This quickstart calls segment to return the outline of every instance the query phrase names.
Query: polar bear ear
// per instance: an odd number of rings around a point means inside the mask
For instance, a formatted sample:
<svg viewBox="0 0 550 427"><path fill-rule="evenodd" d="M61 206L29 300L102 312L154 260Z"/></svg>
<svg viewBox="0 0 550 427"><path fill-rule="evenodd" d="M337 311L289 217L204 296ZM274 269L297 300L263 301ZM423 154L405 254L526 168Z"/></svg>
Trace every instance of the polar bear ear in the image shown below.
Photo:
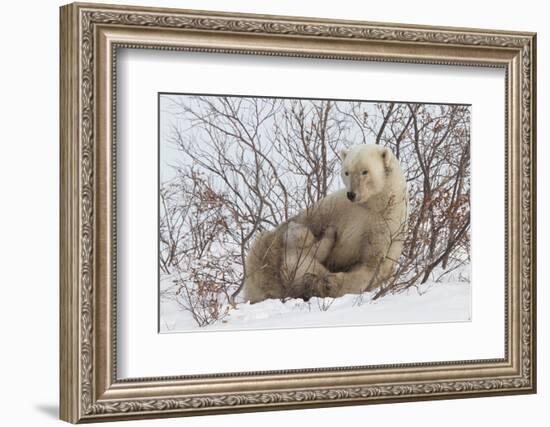
<svg viewBox="0 0 550 427"><path fill-rule="evenodd" d="M381 155L383 160L384 166L387 170L390 166L391 159L392 157L392 153L390 149L386 147L383 147L382 150Z"/></svg>
<svg viewBox="0 0 550 427"><path fill-rule="evenodd" d="M348 149L341 149L339 152L339 156L341 161L344 161L347 156L348 152Z"/></svg>

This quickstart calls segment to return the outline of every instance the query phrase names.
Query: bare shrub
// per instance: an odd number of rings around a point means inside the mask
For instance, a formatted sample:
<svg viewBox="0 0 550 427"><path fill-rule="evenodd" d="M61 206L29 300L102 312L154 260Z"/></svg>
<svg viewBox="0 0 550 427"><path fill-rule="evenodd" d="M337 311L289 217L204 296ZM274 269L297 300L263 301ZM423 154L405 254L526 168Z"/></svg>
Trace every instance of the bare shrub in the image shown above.
<svg viewBox="0 0 550 427"><path fill-rule="evenodd" d="M403 290L430 280L442 280L446 274L469 262L470 196L470 110L468 106L401 103L380 103L262 98L175 95L161 97L162 114L168 118L160 141L173 151L161 166L170 172L160 185L160 264L163 295L171 295L202 326L218 321L226 315L228 308L238 303L245 273L244 261L253 240L261 231L272 229L340 187L338 150L360 143L375 143L390 147L400 161L408 183L409 216L403 227L405 245L394 274L378 292L377 297Z"/></svg>

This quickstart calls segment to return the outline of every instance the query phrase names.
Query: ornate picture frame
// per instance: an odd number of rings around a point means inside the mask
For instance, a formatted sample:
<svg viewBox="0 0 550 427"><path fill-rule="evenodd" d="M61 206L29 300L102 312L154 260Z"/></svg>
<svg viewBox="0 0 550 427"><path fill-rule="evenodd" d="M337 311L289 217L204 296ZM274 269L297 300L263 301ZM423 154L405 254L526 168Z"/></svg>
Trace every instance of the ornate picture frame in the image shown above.
<svg viewBox="0 0 550 427"><path fill-rule="evenodd" d="M283 409L532 393L536 392L536 35L532 33L360 22L76 3L61 7L60 118L61 155L60 256L60 418L71 423ZM121 379L117 378L117 337L116 130L116 61L119 48L278 56L454 66L495 67L505 70L505 184L506 188L505 237L505 335L504 358L420 363L371 365L164 377Z"/></svg>

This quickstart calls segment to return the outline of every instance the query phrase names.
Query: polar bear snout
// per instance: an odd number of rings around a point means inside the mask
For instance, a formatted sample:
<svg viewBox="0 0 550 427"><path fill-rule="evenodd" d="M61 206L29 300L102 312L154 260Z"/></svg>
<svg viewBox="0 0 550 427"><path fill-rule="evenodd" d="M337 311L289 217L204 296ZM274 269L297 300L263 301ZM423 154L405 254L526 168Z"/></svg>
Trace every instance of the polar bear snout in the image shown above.
<svg viewBox="0 0 550 427"><path fill-rule="evenodd" d="M346 195L349 201L350 200L352 203L356 198L356 193L354 192L347 192Z"/></svg>

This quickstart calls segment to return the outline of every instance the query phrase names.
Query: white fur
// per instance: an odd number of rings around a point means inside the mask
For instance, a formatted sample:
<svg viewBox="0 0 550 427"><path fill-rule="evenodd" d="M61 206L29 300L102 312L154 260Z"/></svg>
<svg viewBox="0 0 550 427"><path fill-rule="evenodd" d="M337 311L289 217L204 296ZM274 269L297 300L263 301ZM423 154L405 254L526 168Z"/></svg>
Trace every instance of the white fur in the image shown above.
<svg viewBox="0 0 550 427"><path fill-rule="evenodd" d="M296 279L291 280L292 297L327 296L337 297L349 293L358 293L380 286L391 274L402 251L407 215L406 182L398 160L389 149L377 145L367 144L354 146L340 152L342 163L341 175L345 188L327 196L310 209L301 213L290 222L281 225L272 232L262 234L254 244L247 259L247 271L245 283L245 297L253 302L280 297L289 293L286 275L293 269ZM306 256L307 262L298 262L307 248L314 248L317 256ZM355 193L354 201L349 200L348 193ZM312 282L303 280L312 276L317 279ZM316 241L314 236L324 236Z"/></svg>

